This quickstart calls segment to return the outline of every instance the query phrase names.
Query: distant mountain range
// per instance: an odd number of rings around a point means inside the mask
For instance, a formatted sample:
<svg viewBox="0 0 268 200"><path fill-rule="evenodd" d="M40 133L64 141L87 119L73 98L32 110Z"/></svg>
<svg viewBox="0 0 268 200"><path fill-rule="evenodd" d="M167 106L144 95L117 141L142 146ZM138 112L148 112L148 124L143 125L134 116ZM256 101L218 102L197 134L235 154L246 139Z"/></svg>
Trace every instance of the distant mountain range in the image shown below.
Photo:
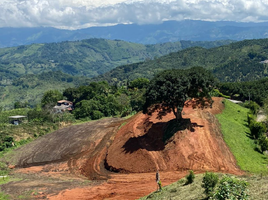
<svg viewBox="0 0 268 200"><path fill-rule="evenodd" d="M64 30L53 28L46 28L42 27L36 28L0 28L0 47L9 47L37 43L46 43L66 41L73 41L92 38L117 39L136 43L147 44L152 44L178 41L182 40L203 41L225 40L228 39L235 40L268 38L268 23L251 23L229 22L223 21L213 22L193 20L186 20L184 21L167 21L160 24L140 25L134 24L109 26L107 27L94 27L77 30Z"/></svg>

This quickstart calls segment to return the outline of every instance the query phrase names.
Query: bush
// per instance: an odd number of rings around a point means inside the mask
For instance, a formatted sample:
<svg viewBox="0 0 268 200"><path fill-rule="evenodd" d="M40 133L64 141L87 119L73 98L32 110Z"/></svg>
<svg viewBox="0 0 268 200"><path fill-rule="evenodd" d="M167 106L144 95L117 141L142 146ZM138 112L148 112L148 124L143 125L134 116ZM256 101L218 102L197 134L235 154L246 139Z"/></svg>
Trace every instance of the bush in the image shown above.
<svg viewBox="0 0 268 200"><path fill-rule="evenodd" d="M103 113L99 112L101 111L95 110L92 112L91 118L92 120L96 120L102 118L104 116Z"/></svg>
<svg viewBox="0 0 268 200"><path fill-rule="evenodd" d="M260 108L260 107L257 103L253 101L248 101L250 102L246 102L244 105L245 107L250 109L254 115L257 114Z"/></svg>
<svg viewBox="0 0 268 200"><path fill-rule="evenodd" d="M194 172L191 170L190 170L188 175L186 176L187 182L186 180L186 185L189 184L193 183L193 182L195 178Z"/></svg>
<svg viewBox="0 0 268 200"><path fill-rule="evenodd" d="M249 123L250 132L251 130L251 135L256 139L257 139L263 135L266 131L266 127L263 123L254 121L251 121L250 125Z"/></svg>
<svg viewBox="0 0 268 200"><path fill-rule="evenodd" d="M253 114L249 113L248 112L247 117L248 124L251 124L252 121L254 121L254 117Z"/></svg>
<svg viewBox="0 0 268 200"><path fill-rule="evenodd" d="M266 136L264 135L263 135L259 137L258 142L258 143L260 147L262 152L266 151L267 149L268 151L268 140Z"/></svg>
<svg viewBox="0 0 268 200"><path fill-rule="evenodd" d="M213 199L217 200L234 199L234 200L237 199L244 200L248 199L247 189L248 183L242 180L239 180L235 178L227 177L229 176L224 176L220 182L220 184L216 192L214 193L213 198Z"/></svg>
<svg viewBox="0 0 268 200"><path fill-rule="evenodd" d="M206 172L204 176L202 181L202 185L201 186L205 189L204 193L208 194L206 195L211 195L215 187L218 182L219 179L217 174Z"/></svg>

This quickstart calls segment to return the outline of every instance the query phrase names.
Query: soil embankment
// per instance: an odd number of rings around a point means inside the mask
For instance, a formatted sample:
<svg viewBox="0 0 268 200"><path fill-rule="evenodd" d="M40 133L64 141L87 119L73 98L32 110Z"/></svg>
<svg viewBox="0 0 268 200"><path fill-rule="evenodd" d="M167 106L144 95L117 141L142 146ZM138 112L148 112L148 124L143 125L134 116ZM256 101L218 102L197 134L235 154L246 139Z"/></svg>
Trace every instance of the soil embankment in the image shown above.
<svg viewBox="0 0 268 200"><path fill-rule="evenodd" d="M161 179L163 186L169 184L188 174L187 170L192 169L197 172L212 171L237 174L242 174L239 169L233 156L224 142L220 131L219 126L214 114L221 112L223 108L222 100L216 97L212 108L204 109L194 109L190 106L183 109L183 119L190 119L189 128L180 130L164 144L162 139L163 135L169 121L175 118L172 112L161 119L157 119L157 113L153 113L151 116L140 113L125 121L121 119L105 119L80 125L65 128L43 137L17 150L14 156L9 159L11 163L16 165L19 169L14 173L27 174L38 174L39 179L47 177L59 178L72 176L72 178L82 175L87 177L91 182L86 185L71 185L64 187L57 188L57 182L52 190L44 186L42 191L45 197L53 199L136 199L149 193L156 189L155 176L156 169L160 169ZM38 184L33 181L27 184L38 188ZM9 188L15 185L10 184ZM124 121L124 126L120 127ZM49 187L53 187L50 183Z"/></svg>
<svg viewBox="0 0 268 200"><path fill-rule="evenodd" d="M214 171L230 173L236 173L239 171L234 157L226 145L222 137L220 130L220 126L214 114L220 111L223 107L221 101L215 101L212 109L194 109L190 106L184 108L183 113L183 119L190 118L190 123L187 129L180 130L165 144L162 139L165 130L169 121L175 118L171 112L160 120L157 117L157 113L153 113L152 116L146 115L139 113L127 124L118 131L112 144L108 150L107 159L107 164L113 171L138 173L149 172L154 172L158 169L161 171L172 171L189 170L189 169L201 171Z"/></svg>

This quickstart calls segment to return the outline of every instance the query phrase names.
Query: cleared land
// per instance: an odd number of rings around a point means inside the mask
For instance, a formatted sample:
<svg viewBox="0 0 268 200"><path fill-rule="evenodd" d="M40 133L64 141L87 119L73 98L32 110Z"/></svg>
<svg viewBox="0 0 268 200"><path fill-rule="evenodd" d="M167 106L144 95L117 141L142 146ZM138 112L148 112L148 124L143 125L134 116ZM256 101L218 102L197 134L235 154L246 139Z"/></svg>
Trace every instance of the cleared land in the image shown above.
<svg viewBox="0 0 268 200"><path fill-rule="evenodd" d="M194 109L190 106L183 109L184 119L190 119L191 123L184 123L188 128L177 131L165 144L162 139L163 133L170 120L174 119L173 114L169 114L161 119L157 119L155 112L151 117L140 113L127 120L112 118L69 127L54 132L18 149L5 157L5 161L16 166L13 177L22 177L22 181L9 183L1 186L2 190L16 199L20 193L25 193L31 198L66 199L135 199L146 195L156 190L155 173L156 169L160 169L161 179L164 186L172 183L183 177L188 173L188 169L193 169L197 173L211 171L241 175L243 172L237 167L235 159L223 139L218 122L214 115L221 112L225 108L221 98L215 98L212 109ZM27 191L33 191L29 195Z"/></svg>

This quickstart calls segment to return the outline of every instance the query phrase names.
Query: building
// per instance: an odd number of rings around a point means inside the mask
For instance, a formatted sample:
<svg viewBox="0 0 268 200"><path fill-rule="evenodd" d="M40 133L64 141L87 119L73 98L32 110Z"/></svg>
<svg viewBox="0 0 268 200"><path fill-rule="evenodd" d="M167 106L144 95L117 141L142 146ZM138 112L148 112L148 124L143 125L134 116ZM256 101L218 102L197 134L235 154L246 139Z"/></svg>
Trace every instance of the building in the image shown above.
<svg viewBox="0 0 268 200"><path fill-rule="evenodd" d="M56 113L61 113L67 111L65 110L69 111L72 111L74 109L73 104L73 102L65 100L61 100L59 101L58 101L56 106L53 107L53 112Z"/></svg>
<svg viewBox="0 0 268 200"><path fill-rule="evenodd" d="M18 125L22 123L23 121L23 119L27 118L27 116L17 115L15 116L11 116L9 117L10 121L11 124Z"/></svg>

